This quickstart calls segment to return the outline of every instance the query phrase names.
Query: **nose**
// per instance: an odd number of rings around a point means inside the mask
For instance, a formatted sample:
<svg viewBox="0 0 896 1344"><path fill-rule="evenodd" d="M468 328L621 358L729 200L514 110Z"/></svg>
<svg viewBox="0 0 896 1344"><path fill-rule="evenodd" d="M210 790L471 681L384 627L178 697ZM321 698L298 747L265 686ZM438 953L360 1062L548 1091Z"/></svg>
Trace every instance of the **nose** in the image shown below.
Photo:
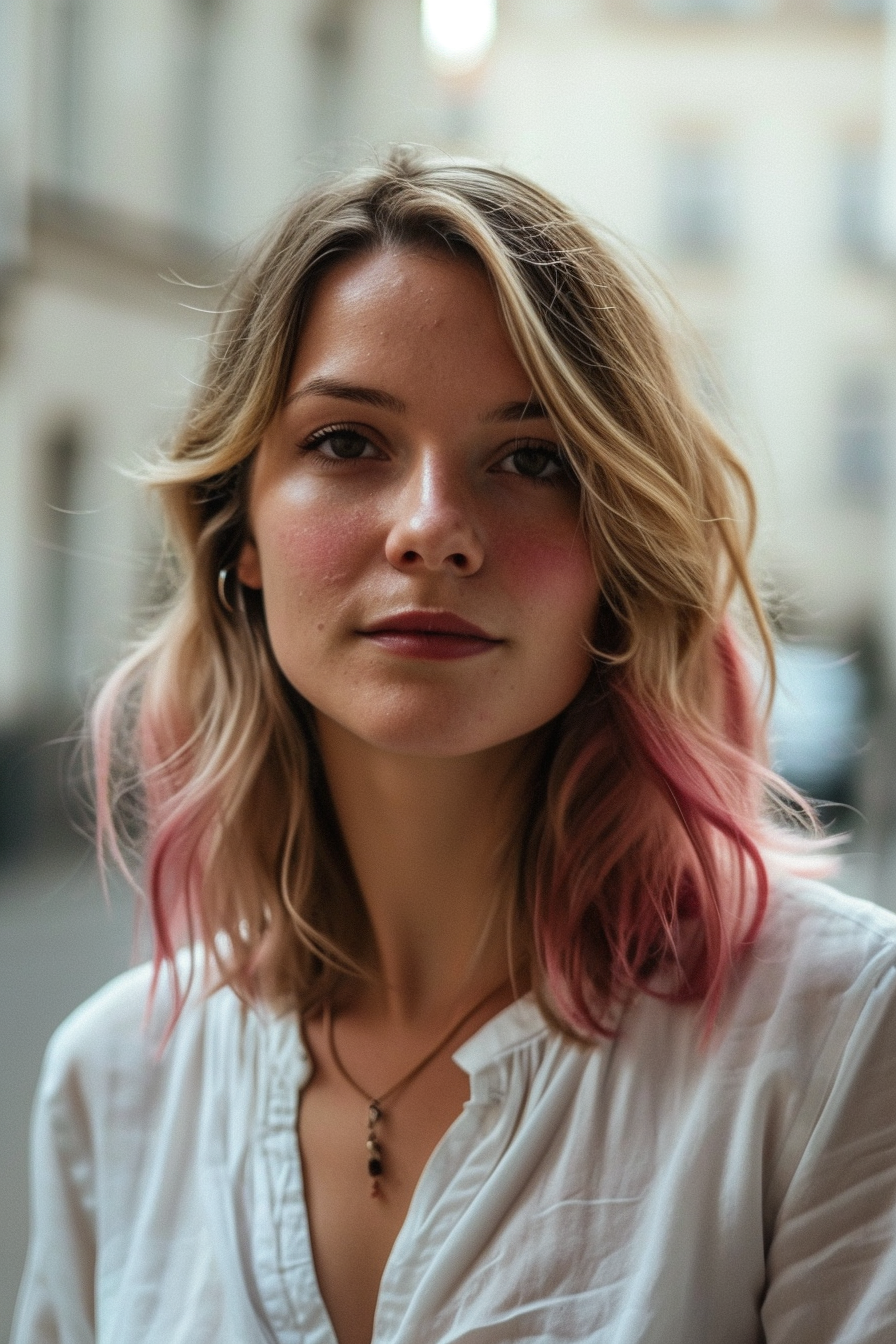
<svg viewBox="0 0 896 1344"><path fill-rule="evenodd" d="M427 571L447 570L458 575L472 575L481 568L484 557L484 547L463 473L440 460L436 453L426 453L418 462L397 496L395 512L386 541L386 558L396 569Z"/></svg>

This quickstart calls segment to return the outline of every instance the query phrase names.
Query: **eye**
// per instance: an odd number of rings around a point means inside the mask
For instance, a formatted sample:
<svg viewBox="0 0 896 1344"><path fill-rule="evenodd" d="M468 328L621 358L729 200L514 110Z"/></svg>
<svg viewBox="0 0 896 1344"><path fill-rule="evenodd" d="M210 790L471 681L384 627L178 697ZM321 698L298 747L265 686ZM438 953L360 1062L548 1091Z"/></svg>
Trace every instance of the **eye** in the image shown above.
<svg viewBox="0 0 896 1344"><path fill-rule="evenodd" d="M500 471L523 476L535 480L548 480L565 474L565 466L562 458L557 449L545 444L524 444L517 447L500 460L497 466Z"/></svg>
<svg viewBox="0 0 896 1344"><path fill-rule="evenodd" d="M332 426L317 431L308 439L303 447L305 452L313 452L326 460L335 461L347 461L380 457L381 453L368 437L361 432L348 426Z"/></svg>

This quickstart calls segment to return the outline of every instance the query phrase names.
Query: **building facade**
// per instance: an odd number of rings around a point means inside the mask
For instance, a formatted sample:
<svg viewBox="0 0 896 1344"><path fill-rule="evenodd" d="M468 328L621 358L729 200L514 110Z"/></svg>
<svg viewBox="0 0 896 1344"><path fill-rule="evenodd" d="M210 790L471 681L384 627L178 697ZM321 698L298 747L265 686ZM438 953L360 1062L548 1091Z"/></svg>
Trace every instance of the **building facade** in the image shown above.
<svg viewBox="0 0 896 1344"><path fill-rule="evenodd" d="M502 0L494 45L479 69L455 76L434 70L421 43L418 0L146 0L135 9L106 0L3 0L0 17L0 380L0 745L0 850L25 835L59 763L34 745L65 729L152 600L159 527L129 474L172 426L198 372L211 308L240 247L302 183L400 138L485 155L527 171L625 239L662 276L698 334L703 389L740 443L758 482L763 521L756 557L788 628L842 647L896 647L896 601L885 555L891 519L896 304L879 245L883 24L871 0Z"/></svg>
<svg viewBox="0 0 896 1344"><path fill-rule="evenodd" d="M602 6L509 0L482 94L481 120L488 153L518 164L630 241L663 277L706 347L710 383L759 486L762 523L757 559L766 578L781 594L795 627L825 638L849 641L856 624L877 621L888 576L883 569L882 547L892 451L892 372L896 350L896 304L881 252L879 174L882 108L881 19L860 5L729 0L608 1Z"/></svg>

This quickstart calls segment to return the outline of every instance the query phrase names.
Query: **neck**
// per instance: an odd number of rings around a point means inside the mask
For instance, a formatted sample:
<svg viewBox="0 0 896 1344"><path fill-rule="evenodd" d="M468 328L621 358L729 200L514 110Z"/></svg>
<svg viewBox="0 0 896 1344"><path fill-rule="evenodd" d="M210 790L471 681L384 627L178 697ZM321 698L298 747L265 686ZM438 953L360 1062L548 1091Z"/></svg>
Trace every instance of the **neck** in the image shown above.
<svg viewBox="0 0 896 1344"><path fill-rule="evenodd" d="M440 1021L506 979L509 975L506 912L516 866L508 863L507 845L521 802L530 754L526 741L511 742L475 756L435 759L397 755L369 746L327 718L318 717L321 749L335 809L373 929L379 976L369 1007L395 1020Z"/></svg>

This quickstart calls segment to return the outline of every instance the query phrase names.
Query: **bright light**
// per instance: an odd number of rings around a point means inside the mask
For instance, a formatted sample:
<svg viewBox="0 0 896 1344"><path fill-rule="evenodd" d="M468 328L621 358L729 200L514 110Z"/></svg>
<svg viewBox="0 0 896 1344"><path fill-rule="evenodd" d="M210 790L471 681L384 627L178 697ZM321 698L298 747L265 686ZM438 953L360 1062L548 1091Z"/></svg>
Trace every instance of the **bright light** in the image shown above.
<svg viewBox="0 0 896 1344"><path fill-rule="evenodd" d="M423 39L428 52L437 64L451 71L463 72L474 68L486 54L494 38L497 25L497 11L496 0L422 0L421 12Z"/></svg>

